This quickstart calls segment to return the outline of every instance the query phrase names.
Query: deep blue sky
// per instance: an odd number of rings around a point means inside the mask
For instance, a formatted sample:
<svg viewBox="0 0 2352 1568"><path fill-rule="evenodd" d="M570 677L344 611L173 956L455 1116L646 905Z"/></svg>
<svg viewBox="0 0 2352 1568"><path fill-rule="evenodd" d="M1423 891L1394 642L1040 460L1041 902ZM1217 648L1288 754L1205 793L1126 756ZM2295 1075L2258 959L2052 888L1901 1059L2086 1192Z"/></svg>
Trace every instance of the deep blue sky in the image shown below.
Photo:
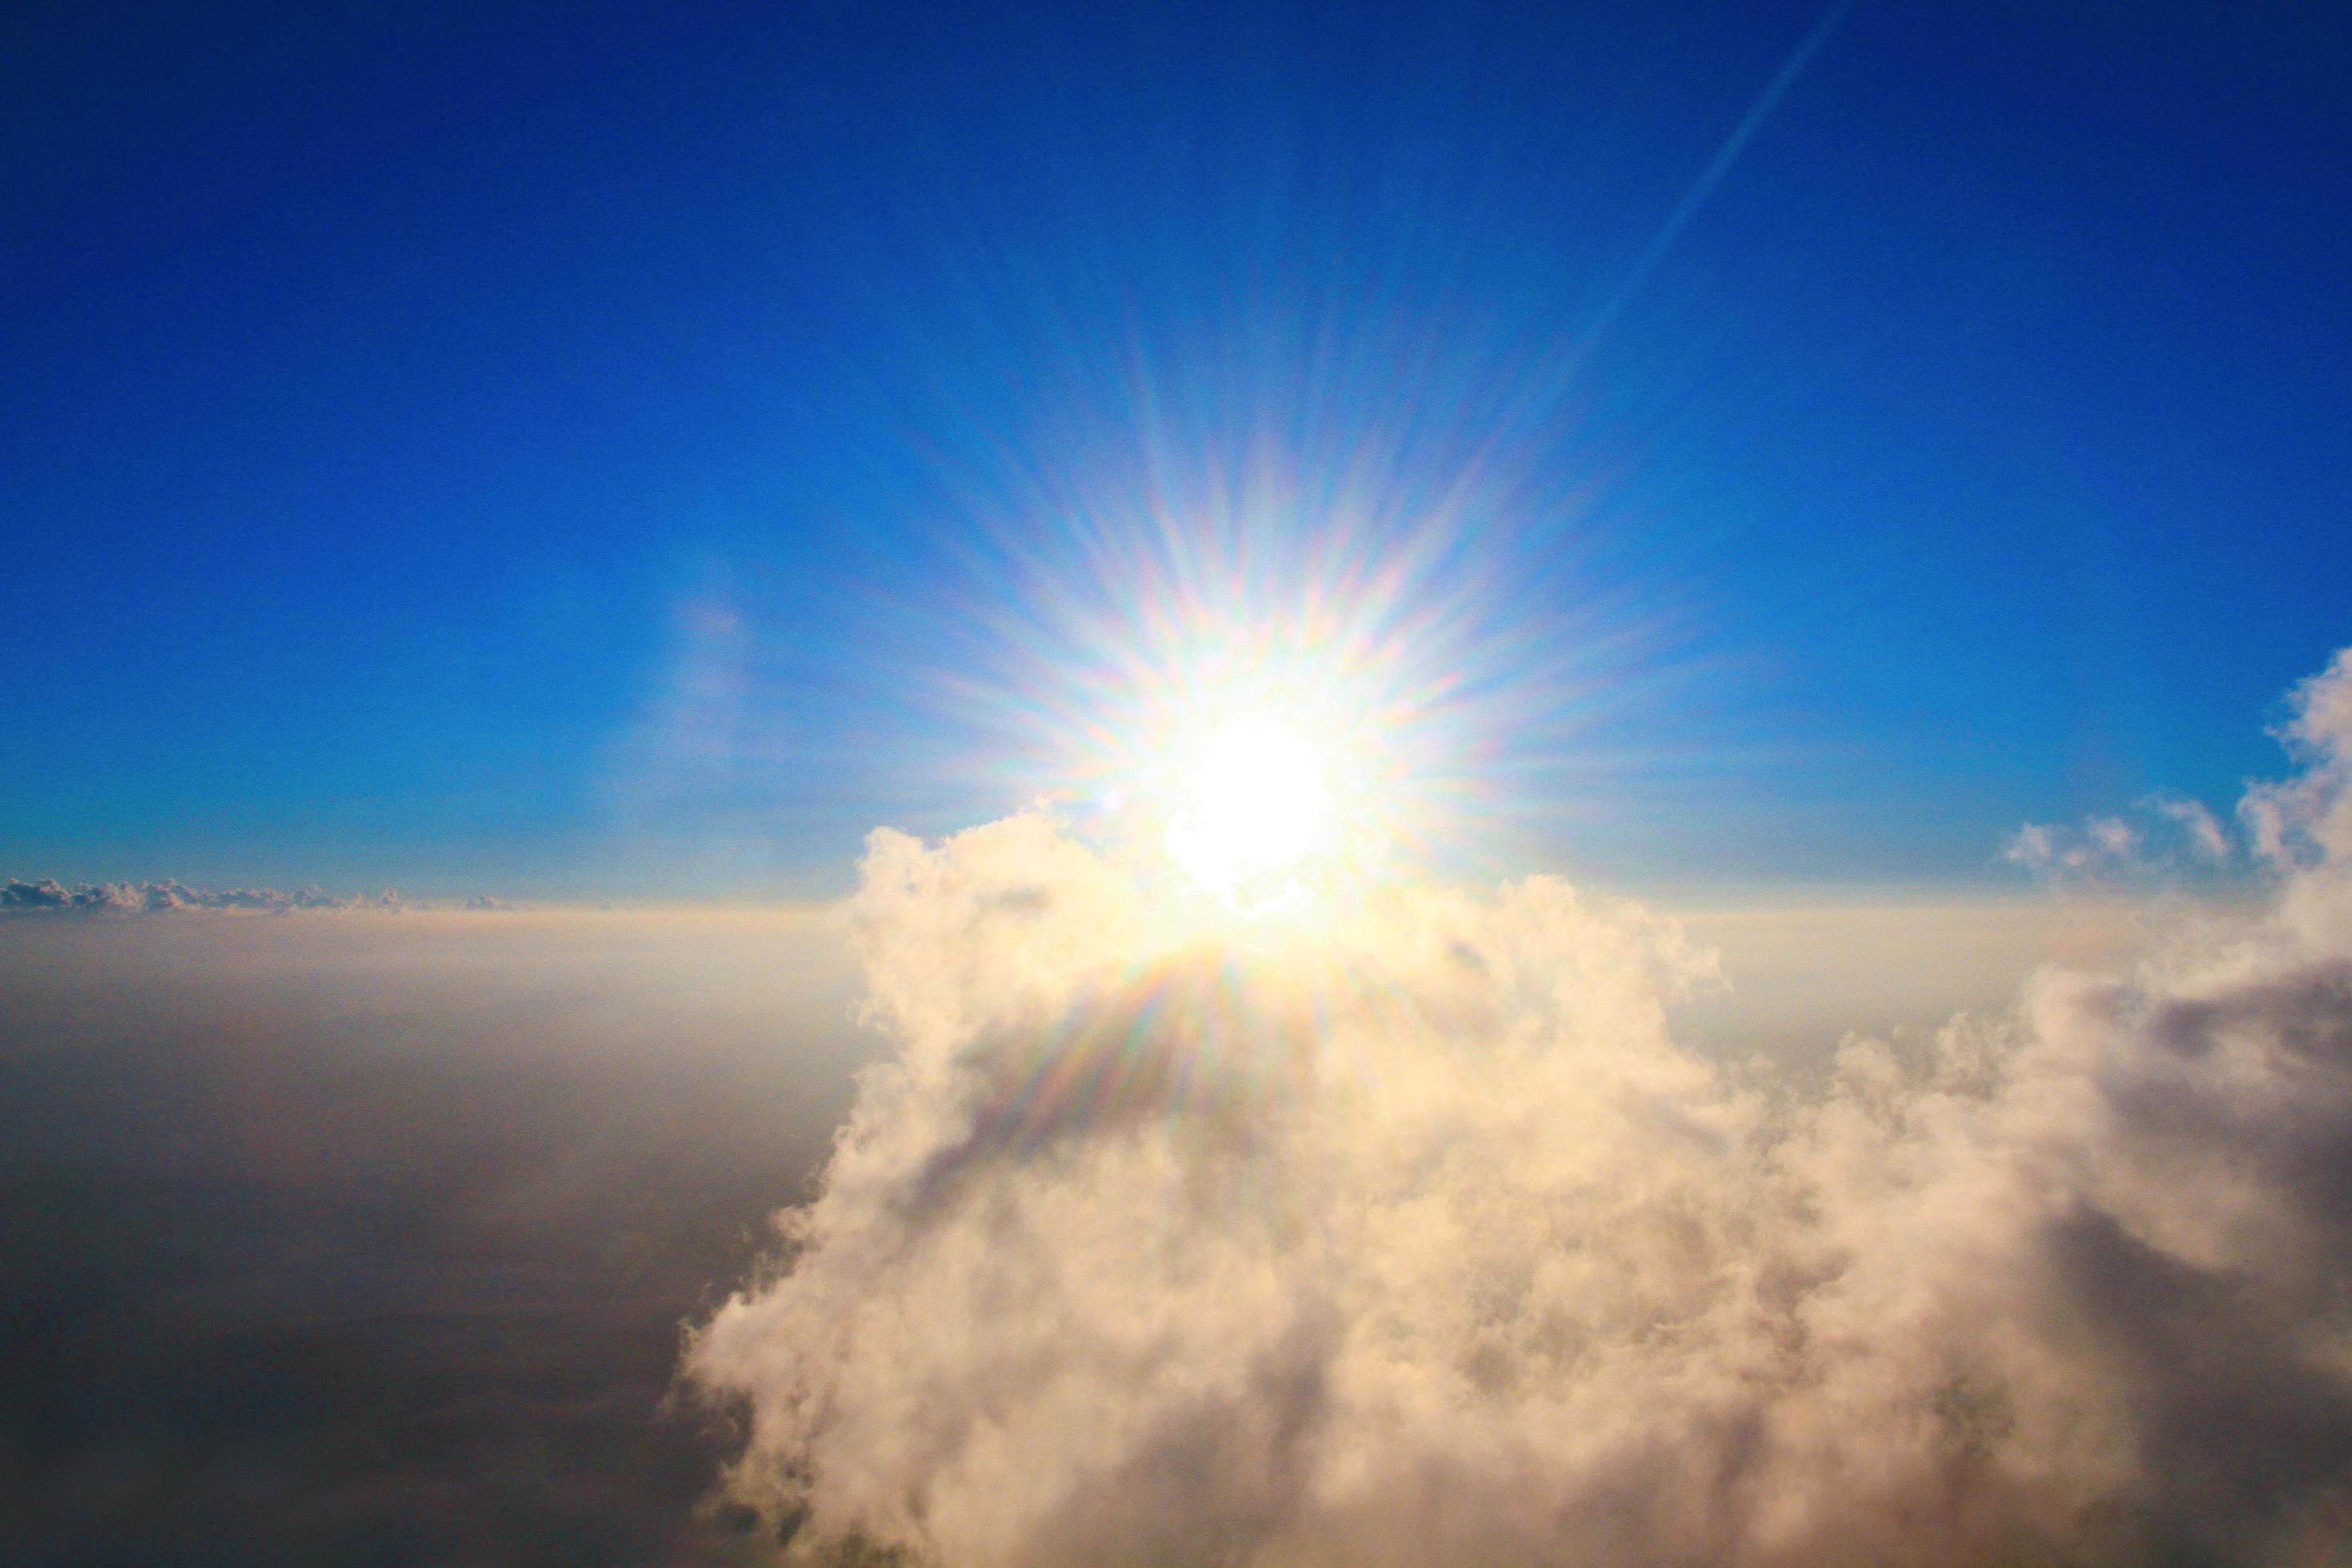
<svg viewBox="0 0 2352 1568"><path fill-rule="evenodd" d="M1437 578L1476 584L1524 678L1489 752L1513 860L1639 885L1981 880L2015 824L2116 807L2162 785L2227 804L2246 774L2273 771L2276 697L2352 634L2352 30L2344 7L1859 4L1839 20L1694 206L1697 183L1824 13L1780 4L1028 10L656 6L11 7L0 26L0 529L13 611L0 625L0 873L658 898L830 889L875 821L937 830L1004 811L1031 784L992 703L949 697L1039 668L1020 623L1081 599L1076 536L1151 497L1267 561L1311 552L1339 492L1403 527L1469 473L1475 493Z"/></svg>

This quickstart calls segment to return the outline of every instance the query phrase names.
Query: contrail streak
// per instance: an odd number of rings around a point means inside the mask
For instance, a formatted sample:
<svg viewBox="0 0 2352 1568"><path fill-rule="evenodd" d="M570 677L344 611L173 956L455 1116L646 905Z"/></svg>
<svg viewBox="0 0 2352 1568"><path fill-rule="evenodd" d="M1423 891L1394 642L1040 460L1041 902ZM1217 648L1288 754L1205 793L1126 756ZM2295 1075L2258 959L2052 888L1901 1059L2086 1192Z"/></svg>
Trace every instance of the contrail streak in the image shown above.
<svg viewBox="0 0 2352 1568"><path fill-rule="evenodd" d="M1606 300L1568 356L1563 375L1573 371L1648 278L1790 89L1852 7L1853 0L1836 0L1793 50L1668 216L1619 286Z"/></svg>

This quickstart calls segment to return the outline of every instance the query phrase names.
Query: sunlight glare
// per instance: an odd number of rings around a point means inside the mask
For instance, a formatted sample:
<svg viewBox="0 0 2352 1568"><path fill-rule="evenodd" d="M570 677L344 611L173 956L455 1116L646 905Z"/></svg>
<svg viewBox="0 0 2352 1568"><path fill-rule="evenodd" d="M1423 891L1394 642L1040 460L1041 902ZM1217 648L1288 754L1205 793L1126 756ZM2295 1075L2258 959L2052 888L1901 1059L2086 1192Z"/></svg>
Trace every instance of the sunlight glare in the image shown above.
<svg viewBox="0 0 2352 1568"><path fill-rule="evenodd" d="M1323 749L1299 729L1276 718L1254 714L1230 720L1213 731L1192 762L1165 838L1171 856L1200 885L1229 898L1291 870L1328 844L1332 835L1330 763Z"/></svg>

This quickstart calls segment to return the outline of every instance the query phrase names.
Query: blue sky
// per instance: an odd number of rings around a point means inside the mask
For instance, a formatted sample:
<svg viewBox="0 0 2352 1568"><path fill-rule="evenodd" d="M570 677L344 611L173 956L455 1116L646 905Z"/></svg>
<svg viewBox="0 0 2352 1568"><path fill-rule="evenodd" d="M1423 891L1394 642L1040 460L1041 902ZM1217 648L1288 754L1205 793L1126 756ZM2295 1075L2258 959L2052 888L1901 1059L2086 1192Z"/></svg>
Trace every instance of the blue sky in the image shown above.
<svg viewBox="0 0 2352 1568"><path fill-rule="evenodd" d="M935 831L1003 814L1045 782L1024 727L1074 621L1150 612L1087 552L1172 517L1254 573L1248 603L1271 605L1344 534L1356 559L1410 552L1429 601L1468 605L1464 687L1495 691L1474 750L1508 861L1633 886L1981 882L2015 825L2114 808L2164 786L2224 804L2278 759L2263 729L2283 690L2352 636L2345 408L2352 406L2352 28L2338 7L1859 4L1839 15L1780 5L1020 10L751 7L29 7L0 29L0 519L16 610L0 626L0 873L653 898L807 894L837 889L875 822Z"/></svg>

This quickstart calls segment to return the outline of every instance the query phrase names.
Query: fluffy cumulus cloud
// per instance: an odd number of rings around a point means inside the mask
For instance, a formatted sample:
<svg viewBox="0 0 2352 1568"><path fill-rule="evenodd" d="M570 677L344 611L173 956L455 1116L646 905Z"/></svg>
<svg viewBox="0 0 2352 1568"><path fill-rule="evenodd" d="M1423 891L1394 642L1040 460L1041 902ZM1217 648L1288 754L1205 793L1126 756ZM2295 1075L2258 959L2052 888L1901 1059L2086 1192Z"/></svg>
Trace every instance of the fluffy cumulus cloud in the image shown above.
<svg viewBox="0 0 2352 1568"><path fill-rule="evenodd" d="M2007 1016L1954 1020L1926 1051L1852 1039L1824 1081L1725 1068L1669 1037L1667 1004L1709 969L1670 922L1538 877L1486 895L1391 889L1320 921L1215 927L1175 919L1147 883L1034 816L929 845L877 834L850 915L890 1060L869 1072L816 1200L783 1216L783 1254L693 1333L688 1376L746 1422L730 1491L776 1521L795 1560L968 1565L2072 1563L2324 1561L2352 1519L2352 662L2344 658L2300 691L2289 736L2302 771L2252 795L2244 815L2274 882L2261 910L2187 921L2119 973L2042 973Z"/></svg>

